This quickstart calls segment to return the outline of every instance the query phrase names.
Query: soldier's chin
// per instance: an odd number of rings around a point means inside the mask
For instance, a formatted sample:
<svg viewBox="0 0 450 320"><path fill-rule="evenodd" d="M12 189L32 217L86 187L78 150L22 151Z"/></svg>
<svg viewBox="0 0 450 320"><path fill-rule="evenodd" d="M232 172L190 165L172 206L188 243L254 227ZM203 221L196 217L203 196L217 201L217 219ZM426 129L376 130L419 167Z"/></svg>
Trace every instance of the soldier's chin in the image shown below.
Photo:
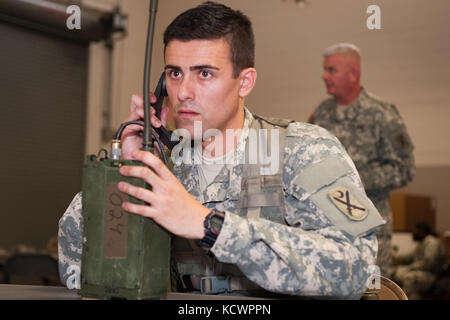
<svg viewBox="0 0 450 320"><path fill-rule="evenodd" d="M198 120L194 121L190 121L185 119L175 119L175 121L176 129L185 131L184 133L180 132L178 132L184 136L188 133L190 141L191 140L202 140L203 134L202 122Z"/></svg>

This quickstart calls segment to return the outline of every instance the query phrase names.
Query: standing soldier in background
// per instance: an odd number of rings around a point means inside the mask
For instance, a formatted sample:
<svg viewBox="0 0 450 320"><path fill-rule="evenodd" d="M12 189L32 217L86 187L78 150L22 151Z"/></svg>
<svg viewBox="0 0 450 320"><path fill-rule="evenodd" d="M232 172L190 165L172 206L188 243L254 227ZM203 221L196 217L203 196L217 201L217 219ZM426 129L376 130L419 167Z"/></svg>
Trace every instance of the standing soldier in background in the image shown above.
<svg viewBox="0 0 450 320"><path fill-rule="evenodd" d="M395 106L369 93L360 85L361 63L360 51L354 44L338 43L327 48L324 53L323 77L328 93L333 97L322 102L313 113L308 122L324 127L337 136L356 165L367 194L379 211L386 223L377 233L379 247L378 251L377 264L380 268L383 276L392 277L392 256L391 249L392 225L392 214L390 206L390 191L404 186L413 179L415 172L413 145L407 132L406 127L398 111Z"/></svg>

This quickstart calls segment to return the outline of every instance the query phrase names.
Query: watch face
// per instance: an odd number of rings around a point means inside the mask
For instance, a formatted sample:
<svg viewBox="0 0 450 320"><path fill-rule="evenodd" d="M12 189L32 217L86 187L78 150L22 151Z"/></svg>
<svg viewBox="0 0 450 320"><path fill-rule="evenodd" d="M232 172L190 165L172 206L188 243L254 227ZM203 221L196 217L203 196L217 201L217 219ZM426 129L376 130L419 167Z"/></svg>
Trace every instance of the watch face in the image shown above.
<svg viewBox="0 0 450 320"><path fill-rule="evenodd" d="M206 229L210 229L214 234L218 234L220 231L222 227L224 219L224 213L216 210L217 209L213 209L210 215L207 219L208 222L206 226L205 225Z"/></svg>
<svg viewBox="0 0 450 320"><path fill-rule="evenodd" d="M211 218L211 226L212 230L213 230L218 233L220 230L222 226L224 220L223 217L220 216L216 214Z"/></svg>
<svg viewBox="0 0 450 320"><path fill-rule="evenodd" d="M205 232L205 236L200 241L200 245L205 248L209 249L213 246L222 227L225 213L219 211L213 208L212 210L205 219L204 222Z"/></svg>

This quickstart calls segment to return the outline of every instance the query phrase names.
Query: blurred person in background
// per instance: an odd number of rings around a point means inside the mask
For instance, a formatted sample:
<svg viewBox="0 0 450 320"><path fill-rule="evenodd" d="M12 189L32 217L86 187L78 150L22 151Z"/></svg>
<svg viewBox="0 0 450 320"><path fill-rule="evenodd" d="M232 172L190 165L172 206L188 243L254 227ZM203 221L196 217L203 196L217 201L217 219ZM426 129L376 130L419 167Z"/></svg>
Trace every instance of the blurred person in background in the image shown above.
<svg viewBox="0 0 450 320"><path fill-rule="evenodd" d="M361 58L360 51L355 45L346 43L338 43L327 48L324 53L323 72L322 76L328 92L332 97L322 102L310 117L309 122L325 128L335 135L345 147L356 166L367 194L382 216L386 223L377 233L378 245L377 263L383 276L390 278L393 274L391 241L392 235L392 214L390 206L390 191L404 186L413 179L415 172L415 163L413 153L413 145L409 136L404 122L397 109L393 104L386 102L370 93L360 84L361 72Z"/></svg>

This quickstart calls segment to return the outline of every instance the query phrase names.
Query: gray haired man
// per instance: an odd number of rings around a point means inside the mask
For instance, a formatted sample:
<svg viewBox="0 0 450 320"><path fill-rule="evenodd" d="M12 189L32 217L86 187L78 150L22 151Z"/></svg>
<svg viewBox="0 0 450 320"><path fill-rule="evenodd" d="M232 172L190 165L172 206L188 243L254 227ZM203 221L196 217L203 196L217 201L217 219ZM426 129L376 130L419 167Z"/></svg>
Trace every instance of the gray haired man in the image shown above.
<svg viewBox="0 0 450 320"><path fill-rule="evenodd" d="M406 127L397 109L393 104L386 102L365 90L360 84L361 70L361 58L360 51L355 45L346 43L338 43L327 48L324 53L323 78L328 92L332 97L322 102L314 112L310 119L311 123L324 127L334 134L344 146L355 164L359 173L367 194L387 222L377 233L378 243L378 250L377 263L383 275L390 278L392 271L391 239L392 233L392 215L390 205L390 191L404 186L413 179L415 172L413 145L407 132Z"/></svg>

